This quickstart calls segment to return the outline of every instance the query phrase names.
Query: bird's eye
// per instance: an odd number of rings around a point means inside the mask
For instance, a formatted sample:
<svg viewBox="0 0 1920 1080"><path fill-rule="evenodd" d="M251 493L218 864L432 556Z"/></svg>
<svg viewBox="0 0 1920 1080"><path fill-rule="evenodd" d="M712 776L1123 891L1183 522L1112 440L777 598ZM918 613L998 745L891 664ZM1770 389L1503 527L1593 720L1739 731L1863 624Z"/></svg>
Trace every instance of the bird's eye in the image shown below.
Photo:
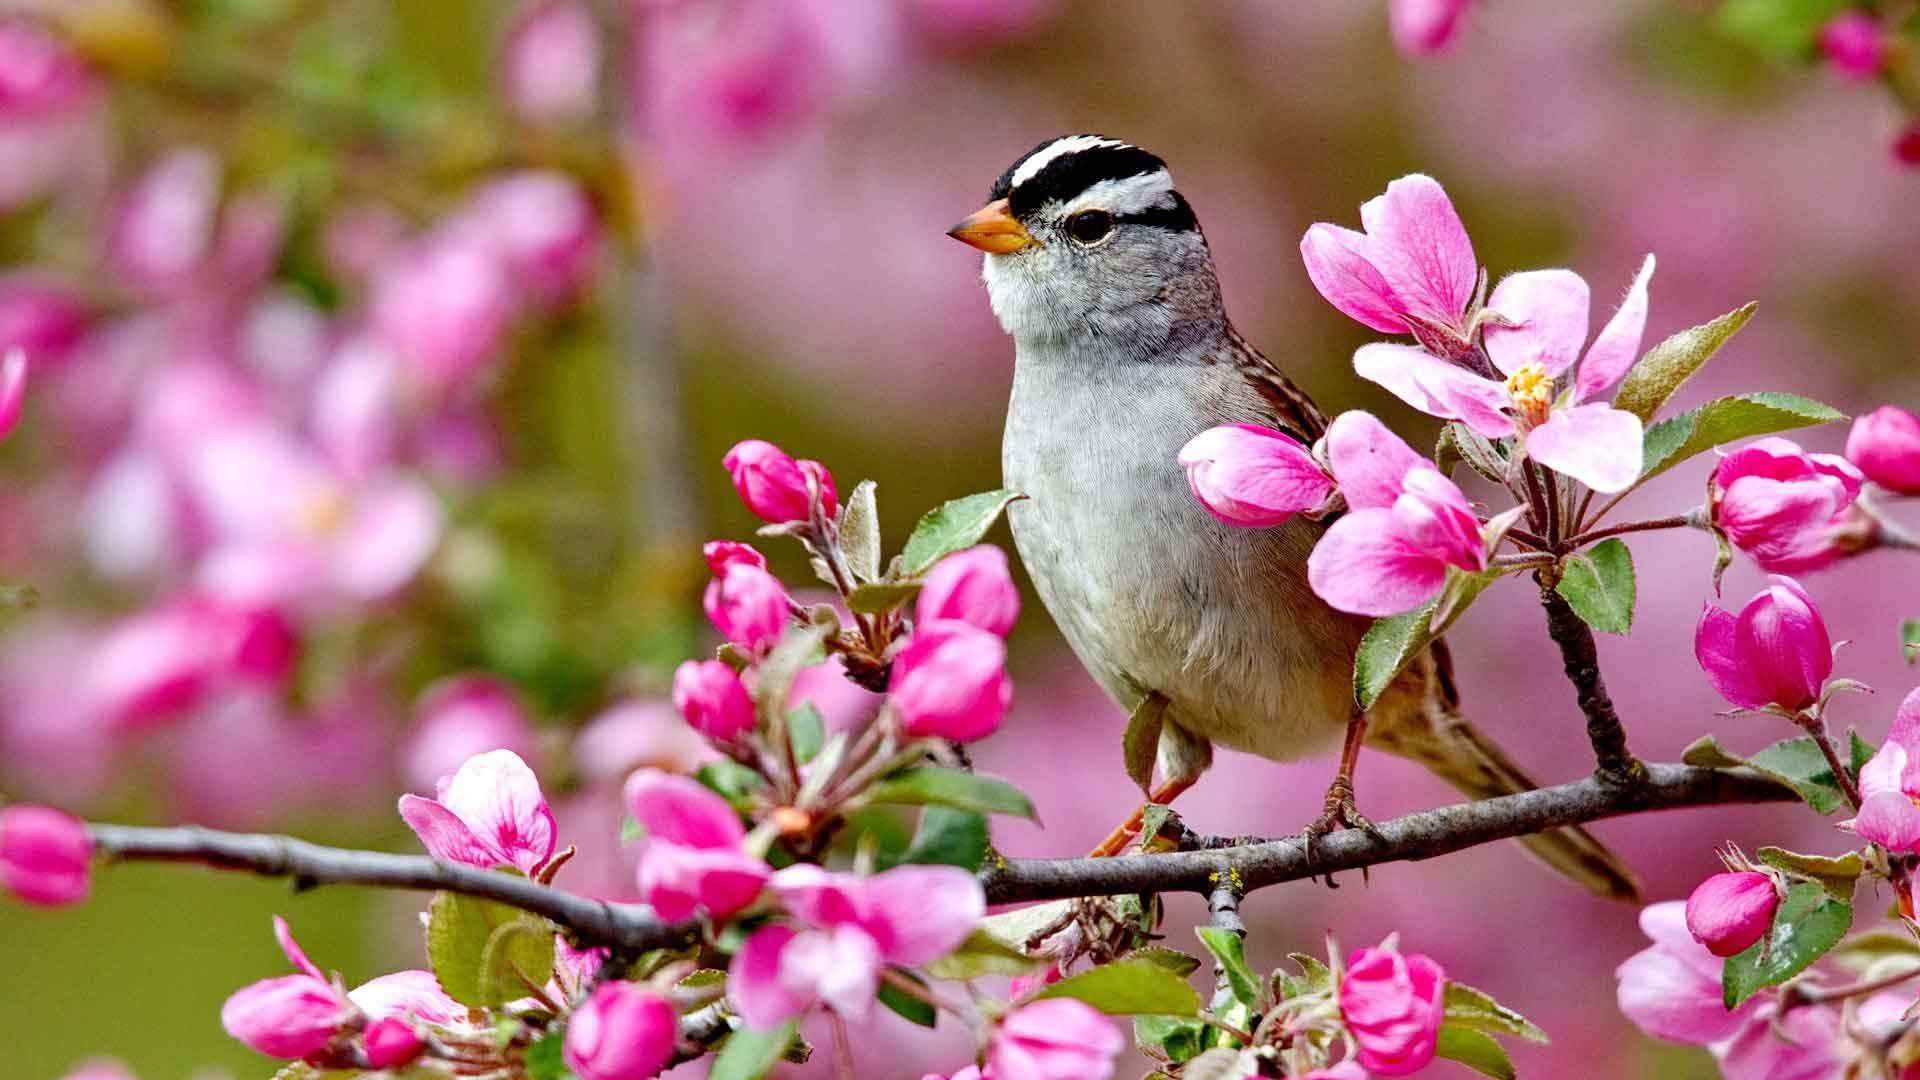
<svg viewBox="0 0 1920 1080"><path fill-rule="evenodd" d="M1066 221L1067 231L1074 240L1082 244L1092 244L1104 238L1110 231L1113 225L1113 215L1105 210L1086 210L1075 214Z"/></svg>

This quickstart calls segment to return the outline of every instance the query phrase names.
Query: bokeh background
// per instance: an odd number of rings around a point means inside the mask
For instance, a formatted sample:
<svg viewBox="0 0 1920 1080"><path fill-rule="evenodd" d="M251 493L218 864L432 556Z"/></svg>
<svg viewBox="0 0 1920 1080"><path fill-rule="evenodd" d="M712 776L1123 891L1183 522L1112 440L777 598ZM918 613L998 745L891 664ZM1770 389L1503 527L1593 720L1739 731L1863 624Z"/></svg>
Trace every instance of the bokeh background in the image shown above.
<svg viewBox="0 0 1920 1080"><path fill-rule="evenodd" d="M0 578L39 595L0 617L0 793L111 819L289 830L328 840L413 850L391 807L479 747L507 743L536 761L583 856L560 881L617 896L630 887L611 790L625 766L689 753L662 692L674 663L712 644L698 615L699 541L751 533L717 462L734 440L760 436L878 487L890 537L939 500L994 486L1010 355L978 283L978 255L942 237L1018 153L1064 130L1102 130L1161 152L1206 227L1236 322L1329 409L1372 407L1419 445L1434 427L1352 377L1347 358L1369 334L1318 300L1301 269L1296 242L1313 220L1346 222L1394 176L1424 170L1446 184L1492 272L1570 264L1612 298L1646 251L1657 252L1648 341L1758 299L1761 313L1685 394L1787 389L1858 411L1884 401L1919 405L1920 180L1887 155L1892 106L1819 70L1779 71L1718 32L1704 3L1490 0L1445 57L1415 61L1394 54L1382 4L1121 0L179 0L4 0L0 49L0 338L28 347L33 368L25 426L0 451ZM315 891L183 868L106 869L90 904L51 915L0 904L0 996L9 1077L52 1080L89 1055L115 1055L147 1080L271 1073L218 1029L218 1005L235 986L282 969L267 916L287 913L312 956L350 981L423 963L412 898ZM1443 860L1260 892L1246 905L1256 962L1390 933L1540 1021L1555 1043L1516 1054L1531 1075L1709 1077L1706 1055L1644 1039L1613 1008L1612 967L1640 946L1632 910L1588 899L1499 844ZM1117 743L1121 724L1032 601L1015 638L1016 711L976 760L1030 788L1045 826L1001 825L1009 854L1077 853L1131 807ZM1728 719L1689 657L1714 548L1702 534L1636 538L1641 601L1633 637L1602 641L1602 658L1640 753L1666 760L1707 730L1746 750L1788 734L1769 719ZM1591 767L1580 720L1526 585L1510 579L1451 635L1469 712L1550 781ZM1914 675L1895 646L1898 619L1920 615L1920 578L1909 556L1860 558L1810 579L1854 675L1882 692L1841 699L1834 716L1878 738ZM1727 839L1837 852L1845 840L1803 812L1776 808L1662 814L1600 825L1660 898L1683 896ZM1294 831L1318 803L1331 763L1277 766L1228 755L1182 808L1196 829L1224 833ZM862 1076L915 1077L965 1059L957 1031L928 1040L886 1014L861 1031ZM1359 774L1361 805L1378 819L1452 798L1415 768L1369 756ZM1698 502L1705 468L1682 468L1630 505L1661 515ZM1169 902L1169 943L1191 947L1197 904ZM1726 579L1734 603L1761 579L1744 561ZM794 552L774 549L790 582L805 573ZM823 679L835 709L862 703Z"/></svg>

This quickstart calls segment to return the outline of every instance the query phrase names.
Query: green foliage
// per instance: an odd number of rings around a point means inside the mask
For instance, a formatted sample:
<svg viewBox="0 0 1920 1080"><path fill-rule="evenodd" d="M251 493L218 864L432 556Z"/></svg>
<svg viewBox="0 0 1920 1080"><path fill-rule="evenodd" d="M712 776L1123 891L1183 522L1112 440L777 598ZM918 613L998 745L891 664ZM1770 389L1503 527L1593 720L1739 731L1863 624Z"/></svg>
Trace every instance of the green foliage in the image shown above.
<svg viewBox="0 0 1920 1080"><path fill-rule="evenodd" d="M876 997L879 1002L898 1015L922 1027L935 1028L937 1023L937 1011L933 1005L923 998L909 992L890 982L883 981L876 990ZM910 974L902 973L902 977L906 978L921 986L926 986L925 981Z"/></svg>
<svg viewBox="0 0 1920 1080"><path fill-rule="evenodd" d="M1791 394L1766 392L1723 397L1648 428L1643 441L1644 464L1640 484L1713 447L1737 440L1846 419L1845 414L1819 402Z"/></svg>
<svg viewBox="0 0 1920 1080"><path fill-rule="evenodd" d="M1038 998L1072 997L1110 1015L1142 1015L1193 1016L1201 1010L1201 997L1184 978L1153 962L1124 958L1068 977L1040 991Z"/></svg>
<svg viewBox="0 0 1920 1080"><path fill-rule="evenodd" d="M1776 63L1793 64L1809 62L1816 54L1819 30L1833 17L1855 5L1849 0L1725 0L1716 15L1716 22L1722 31Z"/></svg>
<svg viewBox="0 0 1920 1080"><path fill-rule="evenodd" d="M1723 991L1726 1008L1734 1009L1765 987L1782 983L1807 968L1841 940L1853 921L1851 904L1833 898L1819 883L1805 882L1792 886L1777 910L1770 932L1747 950L1728 959L1723 972Z"/></svg>
<svg viewBox="0 0 1920 1080"><path fill-rule="evenodd" d="M975 811L931 804L923 810L913 839L900 861L910 863L954 865L976 872L982 865L989 847L987 817Z"/></svg>
<svg viewBox="0 0 1920 1080"><path fill-rule="evenodd" d="M1623 380L1614 400L1615 407L1638 416L1649 423L1680 387L1714 355L1718 349L1749 321L1757 309L1757 303L1751 302L1707 323L1677 332L1645 353Z"/></svg>
<svg viewBox="0 0 1920 1080"><path fill-rule="evenodd" d="M1132 712L1122 738L1123 757L1127 775L1145 795L1149 790L1157 752L1164 724L1167 700L1158 693L1149 693Z"/></svg>
<svg viewBox="0 0 1920 1080"><path fill-rule="evenodd" d="M1449 981L1445 988L1444 1007L1445 1024L1486 1032L1511 1035L1542 1044L1549 1042L1545 1032L1517 1012L1501 1004L1483 991L1461 983Z"/></svg>
<svg viewBox="0 0 1920 1080"><path fill-rule="evenodd" d="M1174 974L1184 978L1200 968L1200 960L1183 952L1162 946L1144 946L1133 950L1127 954L1129 959L1149 962L1166 969Z"/></svg>
<svg viewBox="0 0 1920 1080"><path fill-rule="evenodd" d="M1205 1022L1191 1018L1151 1015L1140 1015L1133 1018L1135 1042L1143 1047L1157 1048L1173 1063L1187 1062L1206 1050L1210 1028Z"/></svg>
<svg viewBox="0 0 1920 1080"><path fill-rule="evenodd" d="M703 766L695 773L695 779L724 798L738 811L745 812L751 807L754 799L764 782L758 773L744 765L728 759L720 759Z"/></svg>
<svg viewBox="0 0 1920 1080"><path fill-rule="evenodd" d="M763 1032L744 1027L737 1029L725 1039L711 1066L708 1080L757 1080L766 1076L795 1040L798 1020L791 1020L774 1031Z"/></svg>
<svg viewBox="0 0 1920 1080"><path fill-rule="evenodd" d="M1353 681L1355 698L1362 709L1371 708L1396 677L1457 619L1480 593L1500 575L1495 572L1466 573L1450 568L1447 585L1435 600L1415 611L1378 619L1370 626L1357 651Z"/></svg>
<svg viewBox="0 0 1920 1080"><path fill-rule="evenodd" d="M1826 959L1832 963L1861 974L1877 969L1884 972L1887 962L1896 960L1920 970L1920 943L1916 941L1911 931L1876 928L1846 938L1828 952Z"/></svg>
<svg viewBox="0 0 1920 1080"><path fill-rule="evenodd" d="M1517 1074L1508 1054L1500 1044L1481 1030L1453 1024L1443 1024L1439 1031L1436 1052L1438 1057L1457 1062L1496 1080L1514 1080Z"/></svg>
<svg viewBox="0 0 1920 1080"><path fill-rule="evenodd" d="M847 599L849 610L861 614L881 614L902 606L916 597L922 587L922 581L883 581L858 584Z"/></svg>
<svg viewBox="0 0 1920 1080"><path fill-rule="evenodd" d="M481 957L479 992L489 1005L502 1005L521 998L546 984L553 975L555 948L554 927L544 919L529 915L523 915L516 920L496 927L489 936Z"/></svg>
<svg viewBox="0 0 1920 1080"><path fill-rule="evenodd" d="M552 924L506 905L441 891L430 904L427 939L430 966L441 987L455 1000L472 1007L496 1007L527 995L529 982L540 987L552 976L554 942Z"/></svg>
<svg viewBox="0 0 1920 1080"><path fill-rule="evenodd" d="M1857 850L1838 857L1807 855L1769 846L1758 849L1757 856L1761 862L1818 884L1835 900L1851 901L1859 877L1865 872L1865 862Z"/></svg>
<svg viewBox="0 0 1920 1080"><path fill-rule="evenodd" d="M1288 999L1329 992L1333 985L1333 974L1323 961L1309 953L1289 953L1289 958L1299 969L1301 974L1296 976L1283 974L1280 977L1282 996Z"/></svg>
<svg viewBox="0 0 1920 1080"><path fill-rule="evenodd" d="M957 769L938 766L916 766L883 779L869 790L867 797L874 803L909 805L943 806L989 814L1002 814L1037 819L1030 798L1009 782Z"/></svg>
<svg viewBox="0 0 1920 1080"><path fill-rule="evenodd" d="M819 754L825 738L825 727L823 718L813 703L808 701L787 713L787 724L795 755L802 764L810 762Z"/></svg>
<svg viewBox="0 0 1920 1080"><path fill-rule="evenodd" d="M1901 623L1901 643L1904 657L1909 665L1920 659L1920 619L1907 619Z"/></svg>
<svg viewBox="0 0 1920 1080"><path fill-rule="evenodd" d="M524 1061L527 1080L575 1080L575 1075L566 1067L563 1056L564 1032L552 1032L541 1037L529 1045L526 1051Z"/></svg>
<svg viewBox="0 0 1920 1080"><path fill-rule="evenodd" d="M1024 496L1014 490L998 489L948 501L925 515L915 527L902 552L900 572L907 576L918 576L943 557L978 543L1010 503Z"/></svg>
<svg viewBox="0 0 1920 1080"><path fill-rule="evenodd" d="M923 970L933 978L951 981L962 981L990 974L1019 975L1031 972L1038 964L1034 958L1026 954L1020 944L1008 941L991 927L994 920L990 918L978 928L950 955L923 965Z"/></svg>
<svg viewBox="0 0 1920 1080"><path fill-rule="evenodd" d="M1212 956L1218 969L1223 973L1236 1001L1257 1010L1262 1009L1264 996L1260 981L1247 964L1244 953L1244 938L1239 934L1220 928L1209 926L1196 928L1196 934Z"/></svg>
<svg viewBox="0 0 1920 1080"><path fill-rule="evenodd" d="M1843 804L1844 798L1821 751L1810 736L1775 743L1746 759L1721 748L1714 736L1707 735L1689 745L1682 755L1682 762L1696 767L1722 769L1746 766L1766 774L1798 793L1808 805L1818 813L1829 814Z"/></svg>
<svg viewBox="0 0 1920 1080"><path fill-rule="evenodd" d="M1636 582L1631 553L1625 543L1616 537L1605 540L1591 548L1568 557L1563 564L1563 574L1555 589L1582 619L1595 629L1618 635L1626 635L1632 626L1636 597Z"/></svg>

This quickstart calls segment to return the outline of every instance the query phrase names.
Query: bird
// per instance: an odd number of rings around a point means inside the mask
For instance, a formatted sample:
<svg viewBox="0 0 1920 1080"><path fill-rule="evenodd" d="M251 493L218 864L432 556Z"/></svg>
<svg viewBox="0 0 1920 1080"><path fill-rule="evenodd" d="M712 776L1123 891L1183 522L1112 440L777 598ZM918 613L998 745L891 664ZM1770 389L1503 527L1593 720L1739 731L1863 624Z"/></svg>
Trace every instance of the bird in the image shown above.
<svg viewBox="0 0 1920 1080"><path fill-rule="evenodd" d="M1192 207L1175 187L1164 159L1138 146L1097 134L1071 134L1044 141L1011 164L991 186L987 204L948 231L983 254L982 276L993 312L1014 343L1014 374L1001 449L1005 485L1027 496L1008 510L1015 546L1046 609L1093 678L1124 711L1151 702L1162 717L1150 803L1168 803L1199 780L1217 744L1282 763L1341 748L1340 764L1319 818L1305 829L1308 846L1337 827L1371 827L1356 805L1352 774L1362 744L1412 759L1476 800L1538 787L1504 750L1463 716L1445 642L1435 642L1363 714L1350 688L1355 652L1370 622L1330 608L1309 589L1306 559L1327 523L1298 514L1273 529L1242 529L1213 519L1191 492L1176 455L1191 437L1218 424L1256 424L1279 429L1310 446L1324 433L1327 418L1308 395L1235 329L1225 310L1212 254ZM1522 838L1529 850L1559 872L1605 898L1636 900L1640 889L1630 869L1585 829L1570 827ZM1114 854L1128 846L1140 827L1137 812L1093 853Z"/></svg>

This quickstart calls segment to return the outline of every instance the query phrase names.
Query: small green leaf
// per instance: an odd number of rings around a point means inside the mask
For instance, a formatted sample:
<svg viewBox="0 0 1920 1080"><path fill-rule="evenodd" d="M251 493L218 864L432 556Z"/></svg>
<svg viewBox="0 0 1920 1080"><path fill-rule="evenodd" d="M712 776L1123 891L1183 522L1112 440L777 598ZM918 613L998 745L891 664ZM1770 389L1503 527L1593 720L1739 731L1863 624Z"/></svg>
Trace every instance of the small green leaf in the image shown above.
<svg viewBox="0 0 1920 1080"><path fill-rule="evenodd" d="M920 997L910 993L890 982L882 981L876 991L876 997L879 1002L898 1015L922 1027L935 1028L937 1021L937 1011L931 1003ZM904 977L924 986L924 980L903 972Z"/></svg>
<svg viewBox="0 0 1920 1080"><path fill-rule="evenodd" d="M795 1039L798 1020L791 1020L774 1031L762 1032L744 1027L737 1029L724 1040L708 1074L709 1080L758 1080L768 1073Z"/></svg>
<svg viewBox="0 0 1920 1080"><path fill-rule="evenodd" d="M648 830L635 818L630 813L622 814L618 839L621 846L627 846L645 838Z"/></svg>
<svg viewBox="0 0 1920 1080"><path fill-rule="evenodd" d="M1219 970L1224 974L1236 1000L1256 1010L1261 1010L1263 996L1259 980L1250 969L1244 956L1244 938L1240 935L1224 929L1209 926L1196 928L1197 936L1212 955Z"/></svg>
<svg viewBox="0 0 1920 1080"><path fill-rule="evenodd" d="M1717 526L1710 529L1716 542L1716 554L1711 576L1711 580L1715 596L1720 595L1724 576L1734 561L1734 548L1727 534Z"/></svg>
<svg viewBox="0 0 1920 1080"><path fill-rule="evenodd" d="M826 628L815 625L789 627L759 667L754 686L754 696L763 716L770 722L784 720L787 699L795 678L801 669L824 659L823 644L828 634Z"/></svg>
<svg viewBox="0 0 1920 1080"><path fill-rule="evenodd" d="M1200 960L1183 952L1162 946L1145 946L1133 950L1127 954L1128 959L1141 960L1156 964L1183 978L1191 974L1200 967Z"/></svg>
<svg viewBox="0 0 1920 1080"><path fill-rule="evenodd" d="M441 986L452 999L477 1008L500 1004L489 990L487 951L496 930L519 921L524 914L511 906L449 893L436 893L430 905L427 938L430 967ZM516 997L526 996L523 986ZM551 949L551 932L547 941Z"/></svg>
<svg viewBox="0 0 1920 1080"><path fill-rule="evenodd" d="M1903 621L1901 627L1901 641L1904 657L1910 666L1920 659L1920 619L1909 619Z"/></svg>
<svg viewBox="0 0 1920 1080"><path fill-rule="evenodd" d="M1815 56L1819 31L1835 16L1852 6L1849 0L1724 0L1715 18L1719 29L1777 64L1792 65L1807 63Z"/></svg>
<svg viewBox="0 0 1920 1080"><path fill-rule="evenodd" d="M526 997L530 991L544 986L552 976L554 963L554 929L551 923L532 915L522 915L512 921L496 927L490 935L482 954L478 989L485 1006L497 1006Z"/></svg>
<svg viewBox="0 0 1920 1080"><path fill-rule="evenodd" d="M910 577L922 574L941 558L975 544L982 538L1012 501L1023 497L1018 492L1000 489L951 500L929 512L916 525L902 552L902 574Z"/></svg>
<svg viewBox="0 0 1920 1080"><path fill-rule="evenodd" d="M910 863L952 865L976 872L984 861L989 845L987 819L979 812L931 804L923 810L913 839L900 861Z"/></svg>
<svg viewBox="0 0 1920 1080"><path fill-rule="evenodd" d="M1712 769L1729 769L1747 766L1746 760L1723 749L1712 734L1697 739L1682 751L1681 762L1694 767Z"/></svg>
<svg viewBox="0 0 1920 1080"><path fill-rule="evenodd" d="M1792 886L1776 912L1770 933L1745 951L1728 959L1723 970L1724 1004L1732 1010L1767 986L1777 985L1798 974L1822 956L1843 938L1852 923L1852 905L1832 898L1820 884L1805 882Z"/></svg>
<svg viewBox="0 0 1920 1080"><path fill-rule="evenodd" d="M1875 929L1847 937L1828 952L1827 959L1833 963L1859 973L1880 967L1891 960L1899 960L1920 968L1920 945L1911 932L1886 929Z"/></svg>
<svg viewBox="0 0 1920 1080"><path fill-rule="evenodd" d="M1144 794L1149 791L1159 743L1164 724L1167 699L1156 692L1148 694L1132 712L1123 735L1123 756L1127 774Z"/></svg>
<svg viewBox="0 0 1920 1080"><path fill-rule="evenodd" d="M1040 963L1026 953L1020 945L1012 944L992 931L985 920L952 954L923 965L922 969L932 978L948 981L962 981L989 974L1017 975L1031 973Z"/></svg>
<svg viewBox="0 0 1920 1080"><path fill-rule="evenodd" d="M937 805L988 813L1006 814L1031 819L1036 817L1031 801L1020 789L1005 781L961 770L937 766L918 766L895 774L875 784L867 796L872 802L906 805Z"/></svg>
<svg viewBox="0 0 1920 1080"><path fill-rule="evenodd" d="M679 988L689 990L696 990L722 986L725 984L726 974L724 970L712 968L701 968L693 971L680 979L675 985Z"/></svg>
<svg viewBox="0 0 1920 1080"><path fill-rule="evenodd" d="M527 1080L575 1080L575 1075L566 1066L563 1056L564 1032L553 1032L541 1037L529 1045L525 1053L524 1063Z"/></svg>
<svg viewBox="0 0 1920 1080"><path fill-rule="evenodd" d="M1727 340L1750 320L1757 308L1757 303L1750 302L1707 323L1677 332L1645 353L1624 378L1614 400L1614 407L1636 415L1650 423L1665 403Z"/></svg>
<svg viewBox="0 0 1920 1080"><path fill-rule="evenodd" d="M752 807L755 796L764 784L760 774L748 767L732 760L720 759L701 767L695 774L695 779L724 798L738 811L745 812Z"/></svg>
<svg viewBox="0 0 1920 1080"><path fill-rule="evenodd" d="M1450 980L1446 985L1444 1003L1446 1023L1477 1030L1512 1035L1537 1043L1546 1044L1549 1040L1545 1032L1517 1012L1499 1003L1483 991Z"/></svg>
<svg viewBox="0 0 1920 1080"><path fill-rule="evenodd" d="M1830 814L1842 804L1844 799L1825 757L1811 736L1777 742L1752 755L1747 762L1750 766L1782 779L1792 786L1816 813Z"/></svg>
<svg viewBox="0 0 1920 1080"><path fill-rule="evenodd" d="M1152 962L1122 959L1065 978L1041 991L1037 998L1072 997L1110 1015L1150 1014L1193 1017L1202 1008L1201 997L1185 979Z"/></svg>
<svg viewBox="0 0 1920 1080"><path fill-rule="evenodd" d="M1644 437L1641 483L1700 453L1732 441L1846 419L1845 415L1829 406L1797 395L1767 392L1724 397L1648 428Z"/></svg>
<svg viewBox="0 0 1920 1080"><path fill-rule="evenodd" d="M882 614L904 605L915 598L923 586L920 580L872 582L858 584L847 598L848 608L855 613L873 615Z"/></svg>
<svg viewBox="0 0 1920 1080"><path fill-rule="evenodd" d="M1412 612L1378 619L1369 628L1356 653L1353 685L1356 700L1362 709L1371 708L1396 677L1457 619L1480 593L1498 577L1493 571L1470 574L1450 568L1448 586L1434 601ZM1433 625L1433 615L1443 600L1450 601L1450 607L1440 625Z"/></svg>
<svg viewBox="0 0 1920 1080"><path fill-rule="evenodd" d="M787 724L795 755L802 764L811 762L819 753L825 737L825 727L823 718L811 700L788 712Z"/></svg>
<svg viewBox="0 0 1920 1080"><path fill-rule="evenodd" d="M1841 901L1851 901L1858 879L1865 870L1865 862L1859 852L1850 852L1838 857L1807 855L1769 846L1760 848L1756 854L1761 862L1799 877L1810 879L1823 887L1830 896Z"/></svg>
<svg viewBox="0 0 1920 1080"><path fill-rule="evenodd" d="M1861 771L1876 753L1876 748L1859 734L1858 730L1850 728L1848 733L1849 737L1849 758L1848 769L1856 779Z"/></svg>
<svg viewBox="0 0 1920 1080"><path fill-rule="evenodd" d="M1591 548L1568 557L1556 590L1582 619L1595 629L1624 636L1631 630L1636 598L1636 583L1631 554L1626 544L1616 537L1607 539Z"/></svg>
<svg viewBox="0 0 1920 1080"><path fill-rule="evenodd" d="M1460 1063L1494 1080L1514 1080L1517 1074L1505 1049L1491 1037L1476 1029L1453 1024L1443 1024L1438 1033L1436 1056Z"/></svg>
<svg viewBox="0 0 1920 1080"><path fill-rule="evenodd" d="M859 582L871 582L880 578L881 556L881 541L876 501L876 486L872 480L863 480L855 487L847 500L839 528L842 550L849 568Z"/></svg>
<svg viewBox="0 0 1920 1080"><path fill-rule="evenodd" d="M1189 1018L1149 1015L1138 1015L1134 1019L1135 1042L1141 1046L1159 1048L1172 1063L1185 1062L1197 1056L1206 1048L1209 1029L1205 1022Z"/></svg>
<svg viewBox="0 0 1920 1080"><path fill-rule="evenodd" d="M1323 961L1309 954L1295 952L1288 957L1301 970L1300 976L1282 975L1282 986L1286 999L1323 993L1332 988L1333 979L1331 971Z"/></svg>
<svg viewBox="0 0 1920 1080"><path fill-rule="evenodd" d="M1507 464L1499 447L1485 437L1460 422L1453 422L1444 426L1435 454L1450 452L1481 476L1495 483L1502 483Z"/></svg>

